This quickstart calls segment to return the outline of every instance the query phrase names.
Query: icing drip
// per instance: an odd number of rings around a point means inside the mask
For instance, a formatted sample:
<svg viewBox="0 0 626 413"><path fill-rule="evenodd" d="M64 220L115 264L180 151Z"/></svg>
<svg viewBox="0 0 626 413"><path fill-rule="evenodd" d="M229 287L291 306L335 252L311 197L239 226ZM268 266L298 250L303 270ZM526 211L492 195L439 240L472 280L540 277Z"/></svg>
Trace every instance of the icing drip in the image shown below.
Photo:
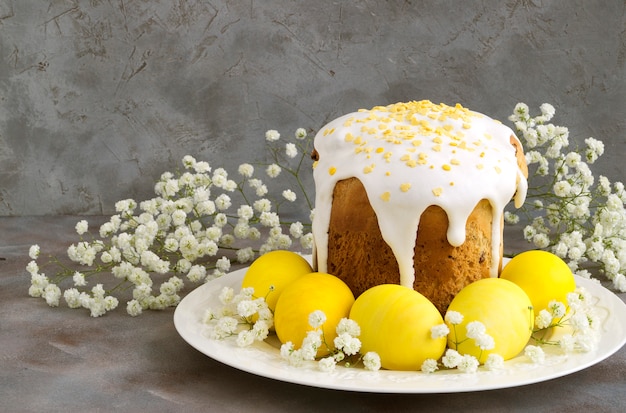
<svg viewBox="0 0 626 413"><path fill-rule="evenodd" d="M319 271L327 272L328 229L332 204L333 189L338 181L354 177L361 181L377 217L382 236L393 252L399 265L401 284L411 288L414 282L413 255L420 217L428 206L437 205L445 211L449 222L447 238L452 247L464 244L467 219L480 200L487 199L492 207L492 252L491 275L496 277L499 264L501 238L500 227L505 205L515 196L515 206L520 207L526 197L527 181L518 165L514 147L509 140L517 139L511 129L488 117L459 106L436 105L428 101L395 104L351 113L331 121L315 136L315 148L320 157L314 166L314 177L316 188L315 216L313 221L314 251Z"/></svg>

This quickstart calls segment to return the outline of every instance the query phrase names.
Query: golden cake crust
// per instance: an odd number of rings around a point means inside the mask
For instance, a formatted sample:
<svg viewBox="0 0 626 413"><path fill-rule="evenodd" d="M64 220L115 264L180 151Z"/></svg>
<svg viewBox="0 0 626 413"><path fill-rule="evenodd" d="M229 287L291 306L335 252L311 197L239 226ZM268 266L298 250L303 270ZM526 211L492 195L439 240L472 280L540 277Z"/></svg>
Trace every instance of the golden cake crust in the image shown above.
<svg viewBox="0 0 626 413"><path fill-rule="evenodd" d="M431 206L422 214L415 244L414 266L415 272L414 289L429 298L443 314L454 296L466 285L476 280L490 276L492 215L491 207L488 201L482 200L475 208L466 224L467 241L458 247L451 246L447 240L448 219L444 211L436 206ZM342 279L357 296L373 286L387 283L400 284L398 264L394 254L381 235L376 215L370 204L362 183L356 177L337 182L333 194L333 203L329 230L328 271Z"/></svg>

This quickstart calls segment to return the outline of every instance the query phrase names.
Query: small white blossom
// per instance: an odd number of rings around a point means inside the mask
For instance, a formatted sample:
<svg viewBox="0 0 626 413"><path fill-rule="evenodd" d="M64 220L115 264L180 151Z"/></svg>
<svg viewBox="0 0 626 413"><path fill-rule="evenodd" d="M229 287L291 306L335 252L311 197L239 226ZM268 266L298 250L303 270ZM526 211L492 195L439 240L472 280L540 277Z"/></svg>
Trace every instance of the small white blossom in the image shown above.
<svg viewBox="0 0 626 413"><path fill-rule="evenodd" d="M292 202L296 201L297 195L296 197L296 193L291 190L287 189L289 190L284 190L282 193L282 195L287 201Z"/></svg>
<svg viewBox="0 0 626 413"><path fill-rule="evenodd" d="M492 353L488 355L487 359L484 364L486 369L489 370L499 370L503 368L504 366L504 361L503 357L498 354L494 353Z"/></svg>
<svg viewBox="0 0 626 413"><path fill-rule="evenodd" d="M82 235L88 231L88 223L86 220L82 220L78 222L75 227L76 231L79 235Z"/></svg>
<svg viewBox="0 0 626 413"><path fill-rule="evenodd" d="M313 328L316 329L322 326L326 321L326 316L324 312L320 310L316 310L309 314L308 321L309 325Z"/></svg>
<svg viewBox="0 0 626 413"><path fill-rule="evenodd" d="M278 164L271 164L266 168L266 172L269 177L271 178L275 178L281 173L282 169Z"/></svg>
<svg viewBox="0 0 626 413"><path fill-rule="evenodd" d="M331 372L335 370L336 364L334 357L326 357L322 359L318 362L318 366L321 371L326 372Z"/></svg>
<svg viewBox="0 0 626 413"><path fill-rule="evenodd" d="M34 260L38 258L40 254L40 249L39 245L35 244L36 245L32 245L29 249L29 257Z"/></svg>
<svg viewBox="0 0 626 413"><path fill-rule="evenodd" d="M446 324L441 324L431 327L431 338L434 339L445 337L451 332Z"/></svg>
<svg viewBox="0 0 626 413"><path fill-rule="evenodd" d="M527 345L524 350L524 353L526 357L527 357L534 363L540 364L544 362L545 358L545 353L544 353L542 348L538 346L531 345Z"/></svg>
<svg viewBox="0 0 626 413"><path fill-rule="evenodd" d="M377 353L373 352L367 352L363 357L363 361L365 369L373 371L377 371L381 368L381 364L380 357Z"/></svg>
<svg viewBox="0 0 626 413"><path fill-rule="evenodd" d="M335 347L343 351L347 355L353 355L358 353L361 347L361 342L358 338L354 337L347 333L343 333L334 338L334 343Z"/></svg>
<svg viewBox="0 0 626 413"><path fill-rule="evenodd" d="M457 369L462 372L467 374L471 374L476 372L479 366L479 362L476 357L467 354L462 356L457 365Z"/></svg>
<svg viewBox="0 0 626 413"><path fill-rule="evenodd" d="M274 130L267 130L265 134L265 137L268 142L273 142L279 140L280 136L280 134L278 131Z"/></svg>
<svg viewBox="0 0 626 413"><path fill-rule="evenodd" d="M249 178L253 176L254 172L254 167L248 163L244 163L239 166L238 170L239 174L245 177Z"/></svg>
<svg viewBox="0 0 626 413"><path fill-rule="evenodd" d="M475 342L478 347L482 350L491 350L496 347L495 346L495 341L493 337L487 334L481 334L481 335L476 338L475 337Z"/></svg>
<svg viewBox="0 0 626 413"><path fill-rule="evenodd" d="M463 357L458 351L452 349L448 349L442 358L442 362L445 367L450 368L456 368L459 364L461 361Z"/></svg>
<svg viewBox="0 0 626 413"><path fill-rule="evenodd" d="M425 373L432 373L438 370L438 364L436 360L432 359L427 359L422 363L421 367L421 371Z"/></svg>
<svg viewBox="0 0 626 413"><path fill-rule="evenodd" d="M296 139L301 140L306 138L307 137L307 133L305 129L303 128L299 128L295 131L295 135Z"/></svg>
<svg viewBox="0 0 626 413"><path fill-rule="evenodd" d="M298 151L296 145L292 143L287 143L285 146L285 153L287 156L287 157L292 159L296 157L298 155Z"/></svg>
<svg viewBox="0 0 626 413"><path fill-rule="evenodd" d="M75 271L73 277L73 281L75 286L85 286L86 284L86 282L84 274L80 273L81 272Z"/></svg>
<svg viewBox="0 0 626 413"><path fill-rule="evenodd" d="M357 322L351 319L347 318L342 318L339 322L336 328L336 332L338 335L346 333L354 337L360 336L361 331L359 326Z"/></svg>
<svg viewBox="0 0 626 413"><path fill-rule="evenodd" d="M453 325L457 325L461 323L463 320L463 315L460 313L456 311L447 311L445 315L445 321Z"/></svg>
<svg viewBox="0 0 626 413"><path fill-rule="evenodd" d="M473 322L469 322L466 326L466 334L468 338L471 338L475 339L486 333L486 328L485 326L482 322L478 321L471 321Z"/></svg>

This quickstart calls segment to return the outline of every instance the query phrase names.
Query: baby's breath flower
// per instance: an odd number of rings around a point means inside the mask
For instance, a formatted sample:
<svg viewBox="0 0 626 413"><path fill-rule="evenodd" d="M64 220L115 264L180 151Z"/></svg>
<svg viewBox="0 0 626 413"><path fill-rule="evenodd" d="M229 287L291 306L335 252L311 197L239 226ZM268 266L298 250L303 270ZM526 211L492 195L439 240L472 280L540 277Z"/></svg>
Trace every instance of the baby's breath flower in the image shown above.
<svg viewBox="0 0 626 413"><path fill-rule="evenodd" d="M476 372L479 366L479 362L476 357L468 354L464 354L460 359L456 367L460 371L467 374L471 374Z"/></svg>
<svg viewBox="0 0 626 413"><path fill-rule="evenodd" d="M63 292L63 296L69 308L77 308L81 307L80 292L75 288L69 288Z"/></svg>
<svg viewBox="0 0 626 413"><path fill-rule="evenodd" d="M39 267L36 261L32 260L27 265L26 269L29 274L34 275L32 274L37 274L39 271Z"/></svg>
<svg viewBox="0 0 626 413"><path fill-rule="evenodd" d="M442 358L442 362L445 367L450 368L456 368L459 364L461 361L463 357L459 352L453 349L447 349L443 357Z"/></svg>
<svg viewBox="0 0 626 413"><path fill-rule="evenodd" d="M245 263L250 261L254 258L255 254L252 248L248 247L249 248L244 248L237 251L236 255L237 257L237 261L241 263Z"/></svg>
<svg viewBox="0 0 626 413"><path fill-rule="evenodd" d="M338 335L346 333L354 337L360 336L361 331L359 326L357 322L351 319L347 318L342 318L339 322L336 328L336 332Z"/></svg>
<svg viewBox="0 0 626 413"><path fill-rule="evenodd" d="M240 165L238 169L238 173L243 176L249 178L253 176L254 172L254 167L247 163L245 163Z"/></svg>
<svg viewBox="0 0 626 413"><path fill-rule="evenodd" d="M475 337L475 342L478 347L482 350L492 350L495 346L495 341L493 337L487 334L481 334L481 335L476 338Z"/></svg>
<svg viewBox="0 0 626 413"><path fill-rule="evenodd" d="M303 128L299 128L295 131L295 135L296 139L301 140L305 139L307 137L307 133L305 129Z"/></svg>
<svg viewBox="0 0 626 413"><path fill-rule="evenodd" d="M342 333L336 337L335 336L334 343L335 347L343 351L347 355L353 355L358 353L361 347L361 342L358 338L354 337L347 333Z"/></svg>
<svg viewBox="0 0 626 413"><path fill-rule="evenodd" d="M326 316L324 312L320 310L316 310L309 314L308 321L309 325L313 328L316 329L322 326L326 321Z"/></svg>
<svg viewBox="0 0 626 413"><path fill-rule="evenodd" d="M431 327L431 338L434 339L445 337L449 334L450 330L446 324L442 324Z"/></svg>
<svg viewBox="0 0 626 413"><path fill-rule="evenodd" d="M88 223L86 220L82 220L78 222L75 227L76 231L79 235L82 235L88 231Z"/></svg>
<svg viewBox="0 0 626 413"><path fill-rule="evenodd" d="M85 275L77 271L75 271L73 277L74 285L77 286L85 286L86 284Z"/></svg>
<svg viewBox="0 0 626 413"><path fill-rule="evenodd" d="M545 354L542 348L538 346L531 345L527 345L524 350L524 353L526 357L527 357L534 363L540 364L544 362L545 358Z"/></svg>
<svg viewBox="0 0 626 413"><path fill-rule="evenodd" d="M267 130L265 134L265 137L268 142L272 142L276 141L280 138L280 134L278 131L274 130Z"/></svg>
<svg viewBox="0 0 626 413"><path fill-rule="evenodd" d="M484 324L482 322L478 321L472 321L467 324L466 327L467 333L466 331L466 336L469 338L475 339L486 333L486 328Z"/></svg>
<svg viewBox="0 0 626 413"><path fill-rule="evenodd" d="M271 178L275 178L281 173L282 169L278 164L271 164L266 168L266 172L269 177Z"/></svg>
<svg viewBox="0 0 626 413"><path fill-rule="evenodd" d="M287 143L285 146L285 152L288 158L294 158L298 155L298 151L296 145L292 143Z"/></svg>
<svg viewBox="0 0 626 413"><path fill-rule="evenodd" d="M446 312L445 317L445 321L453 325L457 325L461 323L463 320L463 315L460 313L456 311L451 311L451 310Z"/></svg>
<svg viewBox="0 0 626 413"><path fill-rule="evenodd" d="M427 359L422 363L421 367L421 371L425 373L432 373L438 370L438 364L436 360L432 359Z"/></svg>
<svg viewBox="0 0 626 413"><path fill-rule="evenodd" d="M318 364L319 369L324 372L331 372L335 370L336 364L337 363L334 358L335 357L329 356L331 357L326 357L321 359Z"/></svg>
<svg viewBox="0 0 626 413"><path fill-rule="evenodd" d="M535 319L535 327L539 329L543 329L549 327L552 323L552 321L553 317L551 313L545 309L542 309L538 314Z"/></svg>
<svg viewBox="0 0 626 413"><path fill-rule="evenodd" d="M291 190L287 189L282 192L282 195L287 201L292 202L296 201L297 195L296 197L296 193Z"/></svg>
<svg viewBox="0 0 626 413"><path fill-rule="evenodd" d="M377 353L373 352L367 352L363 357L363 362L365 369L373 371L378 371L381 367L381 362L380 357Z"/></svg>
<svg viewBox="0 0 626 413"><path fill-rule="evenodd" d="M503 357L498 354L494 353L492 353L488 355L487 359L484 364L486 369L489 370L498 370L503 368L504 366L504 361Z"/></svg>
<svg viewBox="0 0 626 413"><path fill-rule="evenodd" d="M48 284L43 290L43 297L46 301L48 305L52 307L56 307L59 305L59 301L62 295L60 288L55 284Z"/></svg>
<svg viewBox="0 0 626 413"><path fill-rule="evenodd" d="M34 260L38 258L40 253L40 249L39 245L35 244L36 245L32 245L29 249L29 257Z"/></svg>
<svg viewBox="0 0 626 413"><path fill-rule="evenodd" d="M127 306L126 309L128 314L134 317L139 315L142 313L143 309L139 301L135 299L134 299L127 302Z"/></svg>

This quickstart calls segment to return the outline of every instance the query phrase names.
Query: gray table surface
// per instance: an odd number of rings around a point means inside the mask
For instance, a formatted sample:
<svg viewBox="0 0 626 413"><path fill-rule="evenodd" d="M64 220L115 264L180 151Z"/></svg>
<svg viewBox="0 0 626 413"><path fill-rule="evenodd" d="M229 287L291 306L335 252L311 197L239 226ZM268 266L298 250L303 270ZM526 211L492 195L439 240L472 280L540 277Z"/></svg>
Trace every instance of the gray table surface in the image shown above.
<svg viewBox="0 0 626 413"><path fill-rule="evenodd" d="M0 217L0 411L12 412L57 411L125 411L129 412L208 411L230 412L251 411L450 411L621 412L626 411L626 348L622 348L609 358L591 367L564 377L519 387L468 393L440 394L384 394L349 392L307 387L260 377L240 371L215 361L192 348L177 334L173 322L173 309L159 312L148 312L137 318L127 316L123 307L98 319L90 318L86 311L63 308L50 309L43 300L28 297L29 276L24 269L28 261L28 247L36 242L47 252L63 255L70 242L75 242L74 225L80 217ZM626 301L626 293L618 296ZM87 218L96 223L98 218Z"/></svg>

